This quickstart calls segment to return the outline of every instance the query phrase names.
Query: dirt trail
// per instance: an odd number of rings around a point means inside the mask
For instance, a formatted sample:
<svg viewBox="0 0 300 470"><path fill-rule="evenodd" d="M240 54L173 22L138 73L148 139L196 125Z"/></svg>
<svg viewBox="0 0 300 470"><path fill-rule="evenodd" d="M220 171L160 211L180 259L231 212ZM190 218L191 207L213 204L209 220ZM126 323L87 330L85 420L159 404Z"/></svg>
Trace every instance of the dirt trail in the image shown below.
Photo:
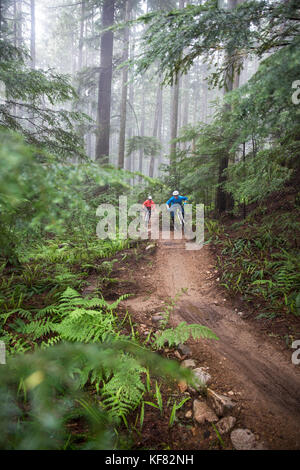
<svg viewBox="0 0 300 470"><path fill-rule="evenodd" d="M224 295L218 285L214 268L214 260L207 246L198 251L186 251L183 240L158 240L158 248L154 256L154 265L146 273L151 276L151 293L148 297L138 296L127 301L127 307L144 318L145 324L150 318L150 312L159 311L163 298L174 297L181 288L188 288L187 292L182 295L170 319L171 324L175 325L182 321L202 324L210 327L219 336L219 341L204 340L191 342L193 357L201 364L208 366L213 379L212 387L217 391L223 392L234 391L234 398L241 407L242 424L258 434L268 449L300 449L300 369L291 363L291 352L286 350L283 346L259 331L255 324L241 318L235 310L229 299L224 300ZM141 282L143 277L141 272Z"/></svg>

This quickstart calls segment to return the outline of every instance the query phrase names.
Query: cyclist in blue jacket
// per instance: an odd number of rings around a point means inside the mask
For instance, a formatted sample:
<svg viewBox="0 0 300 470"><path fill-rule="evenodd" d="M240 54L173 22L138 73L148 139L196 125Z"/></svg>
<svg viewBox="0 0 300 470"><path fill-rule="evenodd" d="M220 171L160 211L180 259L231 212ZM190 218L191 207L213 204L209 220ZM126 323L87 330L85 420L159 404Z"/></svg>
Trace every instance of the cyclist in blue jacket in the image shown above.
<svg viewBox="0 0 300 470"><path fill-rule="evenodd" d="M166 203L166 205L168 209L171 213L172 222L174 223L174 210L172 210L172 206L176 204L181 206L181 208L183 219L184 217L184 209L183 202L188 200L188 198L184 196L180 196L178 191L174 191L172 196Z"/></svg>

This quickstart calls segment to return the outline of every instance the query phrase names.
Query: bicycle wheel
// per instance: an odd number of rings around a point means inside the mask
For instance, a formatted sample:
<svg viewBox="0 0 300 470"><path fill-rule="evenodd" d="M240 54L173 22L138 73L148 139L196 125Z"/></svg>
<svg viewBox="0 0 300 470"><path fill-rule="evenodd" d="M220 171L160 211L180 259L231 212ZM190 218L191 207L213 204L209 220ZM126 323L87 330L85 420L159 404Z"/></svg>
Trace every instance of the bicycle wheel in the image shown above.
<svg viewBox="0 0 300 470"><path fill-rule="evenodd" d="M147 211L144 218L146 228L148 227L150 216L148 209Z"/></svg>
<svg viewBox="0 0 300 470"><path fill-rule="evenodd" d="M181 226L184 224L184 221L182 213L180 210L177 210L177 217Z"/></svg>
<svg viewBox="0 0 300 470"><path fill-rule="evenodd" d="M174 229L177 231L182 229L182 218L181 211L177 209L176 212L175 214L174 212Z"/></svg>

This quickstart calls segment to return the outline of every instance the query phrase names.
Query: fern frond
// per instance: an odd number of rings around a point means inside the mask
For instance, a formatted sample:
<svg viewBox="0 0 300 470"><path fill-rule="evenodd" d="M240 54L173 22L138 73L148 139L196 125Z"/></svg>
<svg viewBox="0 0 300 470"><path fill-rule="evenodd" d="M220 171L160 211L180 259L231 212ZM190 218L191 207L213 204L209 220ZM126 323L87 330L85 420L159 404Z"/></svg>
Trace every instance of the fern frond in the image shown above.
<svg viewBox="0 0 300 470"><path fill-rule="evenodd" d="M117 308L121 301L125 300L131 296L131 294L124 294L120 296L114 303L110 304L110 308L114 310L115 309Z"/></svg>
<svg viewBox="0 0 300 470"><path fill-rule="evenodd" d="M27 320L31 320L32 318L32 312L28 311L24 309L19 308L19 309L14 310L18 312L18 313L21 317L26 319Z"/></svg>
<svg viewBox="0 0 300 470"><path fill-rule="evenodd" d="M56 344L61 341L61 337L58 335L57 335L49 338L41 343L40 348L45 349L49 347L51 347L55 345Z"/></svg>
<svg viewBox="0 0 300 470"><path fill-rule="evenodd" d="M25 334L27 334L31 336L33 340L40 338L47 335L52 332L54 332L57 325L50 320L52 319L44 319L40 320L34 321L28 324L24 325L21 332Z"/></svg>
<svg viewBox="0 0 300 470"><path fill-rule="evenodd" d="M35 315L35 317L36 319L41 318L47 315L51 315L54 316L59 314L59 310L57 305L51 305L37 311Z"/></svg>
<svg viewBox="0 0 300 470"><path fill-rule="evenodd" d="M191 337L194 339L204 338L207 339L219 339L208 327L197 324L187 324L186 322L182 322L175 328L170 328L156 334L154 345L161 349L166 342L171 347L176 346L185 342Z"/></svg>
<svg viewBox="0 0 300 470"><path fill-rule="evenodd" d="M104 385L102 392L102 396L104 397L103 404L108 410L111 415L116 416L123 417L138 406L142 399L145 389L144 385L141 380L140 371L135 370L133 371L128 370L126 374L116 374L109 382Z"/></svg>
<svg viewBox="0 0 300 470"><path fill-rule="evenodd" d="M108 315L102 315L100 312L86 311L79 310L72 312L69 316L63 319L62 322L56 325L55 331L60 334L62 338L71 341L83 342L84 343L100 341L104 339L104 335L108 333L114 334L113 319Z"/></svg>

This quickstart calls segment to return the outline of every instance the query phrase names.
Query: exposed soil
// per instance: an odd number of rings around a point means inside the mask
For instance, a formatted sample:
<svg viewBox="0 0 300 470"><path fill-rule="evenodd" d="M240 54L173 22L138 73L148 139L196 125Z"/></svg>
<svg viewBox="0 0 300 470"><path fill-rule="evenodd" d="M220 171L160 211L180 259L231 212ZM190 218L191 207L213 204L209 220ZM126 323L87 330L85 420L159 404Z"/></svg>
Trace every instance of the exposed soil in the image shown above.
<svg viewBox="0 0 300 470"><path fill-rule="evenodd" d="M174 326L183 321L202 324L210 327L219 336L219 341L209 340L190 341L189 345L192 350L192 357L202 366L208 367L213 379L212 388L221 393L230 395L237 402L240 413L237 423L238 427L246 427L252 430L267 449L300 449L300 366L293 365L291 359L292 351L276 338L270 337L259 329L259 322L242 318L235 309L236 305L234 299L226 298L216 279L215 262L209 247L205 245L200 251L186 251L183 240L172 240L158 240L156 249L147 251L147 263L137 263L134 270L126 273L138 286L134 296L125 301L124 305L132 314L137 323L152 328L151 315L155 312L160 312L167 298L174 297L183 288L187 289L180 297L170 318L170 323ZM190 429L185 436L185 445L180 438L180 446L187 449L205 448L203 440L206 431L198 425L191 423ZM247 312L246 303L241 311Z"/></svg>

